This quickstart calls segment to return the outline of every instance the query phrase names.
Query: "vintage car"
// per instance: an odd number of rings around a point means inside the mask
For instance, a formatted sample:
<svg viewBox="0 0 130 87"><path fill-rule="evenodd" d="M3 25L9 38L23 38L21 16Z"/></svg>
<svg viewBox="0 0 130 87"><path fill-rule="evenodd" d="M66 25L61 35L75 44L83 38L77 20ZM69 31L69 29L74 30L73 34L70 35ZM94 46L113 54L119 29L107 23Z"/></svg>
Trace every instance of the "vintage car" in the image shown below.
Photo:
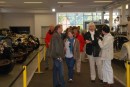
<svg viewBox="0 0 130 87"><path fill-rule="evenodd" d="M33 36L33 35L22 34L18 34L14 37L12 37L13 39L13 44L14 54L14 58L15 58L17 62L21 63L25 61L29 54L29 53L38 48L39 48L40 42L39 44L39 39Z"/></svg>
<svg viewBox="0 0 130 87"><path fill-rule="evenodd" d="M12 45L12 41L10 37L2 36L0 36L0 74L6 74L10 72L10 70L11 72L14 66L14 60L12 56L13 54L12 50L13 52Z"/></svg>
<svg viewBox="0 0 130 87"><path fill-rule="evenodd" d="M6 29L0 29L0 74L6 74L12 71L15 64L16 63L23 63L27 58L30 53L36 49L39 48L40 44L39 39L36 37L32 35L26 34L15 34L10 32L10 30Z"/></svg>

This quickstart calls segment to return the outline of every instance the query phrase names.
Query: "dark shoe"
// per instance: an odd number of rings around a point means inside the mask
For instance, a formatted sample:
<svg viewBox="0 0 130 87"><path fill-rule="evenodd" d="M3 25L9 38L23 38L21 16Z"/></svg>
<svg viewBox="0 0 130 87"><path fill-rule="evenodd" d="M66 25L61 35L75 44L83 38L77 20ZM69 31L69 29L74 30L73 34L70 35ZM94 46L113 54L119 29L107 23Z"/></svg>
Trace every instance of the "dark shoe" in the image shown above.
<svg viewBox="0 0 130 87"><path fill-rule="evenodd" d="M96 81L95 80L91 80L91 83L95 83Z"/></svg>
<svg viewBox="0 0 130 87"><path fill-rule="evenodd" d="M61 87L60 83L59 85L55 86L57 87Z"/></svg>
<svg viewBox="0 0 130 87"><path fill-rule="evenodd" d="M103 80L99 80L100 84L103 84Z"/></svg>
<svg viewBox="0 0 130 87"><path fill-rule="evenodd" d="M107 84L108 86L106 87L113 87L113 84Z"/></svg>
<svg viewBox="0 0 130 87"><path fill-rule="evenodd" d="M49 68L50 67L46 67L45 70L48 70Z"/></svg>
<svg viewBox="0 0 130 87"><path fill-rule="evenodd" d="M102 87L113 87L113 84L106 84Z"/></svg>
<svg viewBox="0 0 130 87"><path fill-rule="evenodd" d="M103 87L107 87L107 82L103 82Z"/></svg>

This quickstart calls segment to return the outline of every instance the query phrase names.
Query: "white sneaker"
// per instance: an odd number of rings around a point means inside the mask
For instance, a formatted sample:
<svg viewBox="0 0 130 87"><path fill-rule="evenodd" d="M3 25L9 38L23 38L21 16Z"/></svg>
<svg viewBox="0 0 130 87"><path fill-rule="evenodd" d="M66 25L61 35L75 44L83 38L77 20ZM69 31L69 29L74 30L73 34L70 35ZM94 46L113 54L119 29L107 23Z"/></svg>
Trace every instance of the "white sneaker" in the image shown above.
<svg viewBox="0 0 130 87"><path fill-rule="evenodd" d="M69 79L69 82L73 82L73 79Z"/></svg>

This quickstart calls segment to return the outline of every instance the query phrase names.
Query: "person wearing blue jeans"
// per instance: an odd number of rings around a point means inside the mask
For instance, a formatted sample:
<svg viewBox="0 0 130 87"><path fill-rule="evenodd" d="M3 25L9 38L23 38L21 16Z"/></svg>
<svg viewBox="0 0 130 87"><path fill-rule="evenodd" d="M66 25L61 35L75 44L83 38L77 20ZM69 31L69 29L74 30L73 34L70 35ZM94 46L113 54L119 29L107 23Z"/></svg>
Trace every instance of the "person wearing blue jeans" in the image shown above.
<svg viewBox="0 0 130 87"><path fill-rule="evenodd" d="M61 63L63 63L61 59L60 58L58 59L53 60L53 81L54 87L65 87L64 77L62 76L64 76L63 73L63 64ZM57 78L58 76L58 80Z"/></svg>
<svg viewBox="0 0 130 87"><path fill-rule="evenodd" d="M53 87L65 87L64 76L63 69L63 65L64 51L64 43L61 37L61 34L63 30L62 27L62 25L57 25L54 30L54 31L51 41L49 50L50 52L50 58L53 58Z"/></svg>
<svg viewBox="0 0 130 87"><path fill-rule="evenodd" d="M69 81L73 80L73 76L74 70L73 69L75 64L75 60L72 56L72 58L67 58L66 56L66 60L65 58L68 70L68 75Z"/></svg>
<svg viewBox="0 0 130 87"><path fill-rule="evenodd" d="M65 51L65 58L68 69L68 81L71 82L73 81L73 70L75 63L75 62L79 57L80 59L79 55L80 56L79 41L75 38L74 37L74 32L71 30L67 32L67 36L68 36L65 40L64 45L65 43L65 49L64 47Z"/></svg>

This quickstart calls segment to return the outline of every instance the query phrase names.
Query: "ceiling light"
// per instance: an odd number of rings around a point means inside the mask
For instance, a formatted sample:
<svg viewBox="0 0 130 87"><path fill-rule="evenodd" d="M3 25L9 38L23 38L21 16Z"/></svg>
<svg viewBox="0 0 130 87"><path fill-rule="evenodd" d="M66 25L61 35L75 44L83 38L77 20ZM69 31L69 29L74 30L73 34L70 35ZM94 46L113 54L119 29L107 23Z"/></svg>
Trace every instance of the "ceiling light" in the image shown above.
<svg viewBox="0 0 130 87"><path fill-rule="evenodd" d="M126 6L126 9L128 9L129 5L128 7L128 3Z"/></svg>
<svg viewBox="0 0 130 87"><path fill-rule="evenodd" d="M94 3L109 3L114 1L94 1Z"/></svg>
<svg viewBox="0 0 130 87"><path fill-rule="evenodd" d="M7 3L4 1L0 1L0 3Z"/></svg>
<svg viewBox="0 0 130 87"><path fill-rule="evenodd" d="M72 4L77 2L56 2L59 4Z"/></svg>
<svg viewBox="0 0 130 87"><path fill-rule="evenodd" d="M32 4L40 4L44 2L25 2L23 3Z"/></svg>
<svg viewBox="0 0 130 87"><path fill-rule="evenodd" d="M57 10L54 8L53 7L52 12L55 12Z"/></svg>

